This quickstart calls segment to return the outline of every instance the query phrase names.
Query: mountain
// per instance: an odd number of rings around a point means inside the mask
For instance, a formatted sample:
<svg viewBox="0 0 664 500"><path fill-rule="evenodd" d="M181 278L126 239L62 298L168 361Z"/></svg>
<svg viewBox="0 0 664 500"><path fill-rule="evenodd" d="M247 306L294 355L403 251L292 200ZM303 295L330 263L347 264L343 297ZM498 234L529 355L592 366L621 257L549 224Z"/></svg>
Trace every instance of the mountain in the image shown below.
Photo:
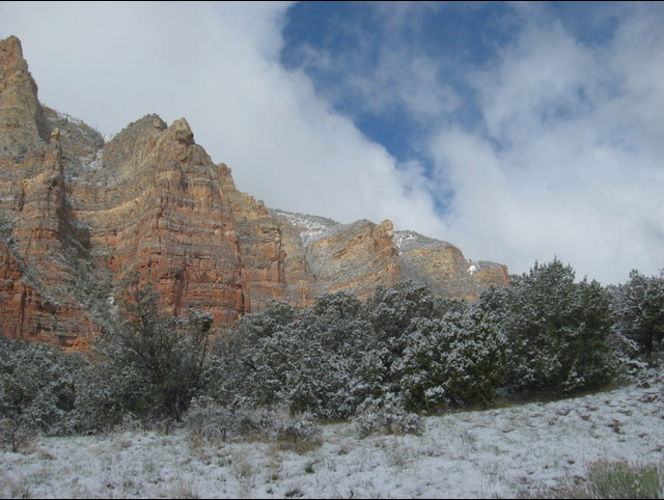
<svg viewBox="0 0 664 500"><path fill-rule="evenodd" d="M408 231L395 231L389 219L378 224L363 220L344 225L329 219L266 208L264 203L236 189L229 166L215 163L196 141L185 118L168 125L156 115L148 115L132 123L108 142L97 132L80 121L41 105L18 38L10 37L0 42L0 332L6 335L55 343L67 349L83 349L104 327L114 303L113 294L129 271L138 271L143 281L152 280L161 296L161 309L177 316L192 308L212 314L218 326L227 324L277 298L299 307L309 306L318 294L347 290L367 299L378 285L391 285L406 277L422 281L439 294L472 300L488 285L508 286L509 276L505 266L488 262L469 262L455 246Z"/></svg>

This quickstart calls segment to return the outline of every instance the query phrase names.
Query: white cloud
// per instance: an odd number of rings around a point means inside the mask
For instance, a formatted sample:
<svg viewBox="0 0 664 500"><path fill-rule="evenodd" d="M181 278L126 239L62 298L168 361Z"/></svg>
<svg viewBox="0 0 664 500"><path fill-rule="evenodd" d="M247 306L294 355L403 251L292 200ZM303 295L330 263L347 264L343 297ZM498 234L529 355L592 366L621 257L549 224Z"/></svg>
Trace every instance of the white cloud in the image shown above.
<svg viewBox="0 0 664 500"><path fill-rule="evenodd" d="M408 172L408 165L399 166L383 147L366 140L348 118L334 114L326 101L317 96L309 79L302 72L285 70L278 61L282 43L281 30L287 4L262 2L125 4L56 3L30 4L18 2L0 6L0 37L15 34L21 38L31 70L40 87L41 102L78 117L108 133L114 133L144 114L156 112L169 122L184 115L192 126L197 142L205 147L215 161L230 165L238 188L264 200L269 206L324 215L345 221L366 218L377 221L390 217L396 225L430 233L439 233L443 224L434 213L433 202L416 170Z"/></svg>
<svg viewBox="0 0 664 500"><path fill-rule="evenodd" d="M453 88L440 77L446 69L444 52L433 56L425 52L419 45L425 29L423 25L427 15L440 8L440 4L427 2L370 2L362 6L370 10L365 14L371 21L372 29L367 29L365 18L349 19L338 28L350 42L342 49L334 43L319 49L305 44L294 49L300 58L300 66L308 71L324 75L321 89L332 102L342 103L351 97L352 105L344 107L351 113L385 117L400 112L405 113L408 119L420 125L426 125L457 108L462 103Z"/></svg>
<svg viewBox="0 0 664 500"><path fill-rule="evenodd" d="M530 20L515 45L506 50L494 66L473 78L480 92L483 115L483 131L442 130L431 143L441 182L451 183L455 191L454 216L450 221L452 235L470 255L486 255L508 264L513 271L526 271L535 259L547 262L555 255L574 266L579 278L586 274L606 282L624 281L632 267L653 274L664 266L664 138L661 118L664 114L664 91L659 83L664 76L664 31L644 12L624 20L610 46L596 47L581 45L557 23L544 24Z"/></svg>

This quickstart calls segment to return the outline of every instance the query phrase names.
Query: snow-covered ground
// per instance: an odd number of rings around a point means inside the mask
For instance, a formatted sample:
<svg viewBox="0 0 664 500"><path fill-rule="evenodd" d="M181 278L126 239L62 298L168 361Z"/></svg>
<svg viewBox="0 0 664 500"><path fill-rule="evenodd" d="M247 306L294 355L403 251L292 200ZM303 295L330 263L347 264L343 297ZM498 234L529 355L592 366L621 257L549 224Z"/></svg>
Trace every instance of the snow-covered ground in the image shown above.
<svg viewBox="0 0 664 500"><path fill-rule="evenodd" d="M533 494L585 474L585 464L601 459L646 464L664 464L664 394L661 387L639 388L633 386L579 398L476 412L466 412L426 418L426 431L420 436L380 436L358 439L351 424L325 425L323 445L304 454L283 450L271 443L248 443L213 446L194 441L183 429L168 435L151 432L123 432L91 437L42 438L24 453L0 452L0 496L57 498L62 497L146 498L151 497L204 498L318 497L322 498L379 497L510 497Z"/></svg>

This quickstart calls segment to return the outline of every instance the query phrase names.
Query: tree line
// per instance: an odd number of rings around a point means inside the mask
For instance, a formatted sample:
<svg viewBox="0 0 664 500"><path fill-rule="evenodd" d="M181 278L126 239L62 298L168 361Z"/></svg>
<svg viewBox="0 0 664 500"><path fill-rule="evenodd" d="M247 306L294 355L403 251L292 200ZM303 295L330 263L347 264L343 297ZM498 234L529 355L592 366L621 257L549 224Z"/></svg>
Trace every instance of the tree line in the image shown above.
<svg viewBox="0 0 664 500"><path fill-rule="evenodd" d="M437 413L457 408L487 408L500 399L522 400L534 397L559 397L602 388L656 360L664 338L664 274L647 277L634 270L625 284L604 287L595 281L576 281L574 270L556 259L549 263L536 265L527 273L513 277L511 287L488 289L475 304L434 296L424 285L407 280L392 287L378 287L374 296L363 303L347 291L323 295L309 308L301 311L279 301L245 317L231 330L213 336L211 316L195 313L184 319L163 316L158 310L158 296L150 285L142 286L136 274L125 283L115 322L96 339L90 355L66 354L50 346L0 337L0 429L13 440L22 429L36 428L49 434L89 433L111 428L130 418L142 422L181 421L193 405L200 409L200 401L228 409L285 407L292 414L304 413L320 421L339 421L362 415L400 415L406 423L408 415Z"/></svg>

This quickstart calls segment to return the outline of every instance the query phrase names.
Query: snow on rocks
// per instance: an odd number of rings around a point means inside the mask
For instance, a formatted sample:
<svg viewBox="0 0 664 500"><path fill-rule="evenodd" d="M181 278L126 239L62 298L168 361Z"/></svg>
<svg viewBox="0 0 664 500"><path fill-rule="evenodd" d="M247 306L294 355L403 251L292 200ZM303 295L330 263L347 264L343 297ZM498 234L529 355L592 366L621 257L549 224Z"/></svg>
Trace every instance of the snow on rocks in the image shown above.
<svg viewBox="0 0 664 500"><path fill-rule="evenodd" d="M333 220L318 216L297 213L276 209L270 209L271 213L276 216L285 219L300 232L300 237L303 245L306 246L315 241L331 235L334 228L343 225Z"/></svg>
<svg viewBox="0 0 664 500"><path fill-rule="evenodd" d="M399 248L400 254L416 248L438 248L443 247L443 248L452 246L450 243L425 236L414 231L406 230L398 230L394 232L394 239L396 246Z"/></svg>

